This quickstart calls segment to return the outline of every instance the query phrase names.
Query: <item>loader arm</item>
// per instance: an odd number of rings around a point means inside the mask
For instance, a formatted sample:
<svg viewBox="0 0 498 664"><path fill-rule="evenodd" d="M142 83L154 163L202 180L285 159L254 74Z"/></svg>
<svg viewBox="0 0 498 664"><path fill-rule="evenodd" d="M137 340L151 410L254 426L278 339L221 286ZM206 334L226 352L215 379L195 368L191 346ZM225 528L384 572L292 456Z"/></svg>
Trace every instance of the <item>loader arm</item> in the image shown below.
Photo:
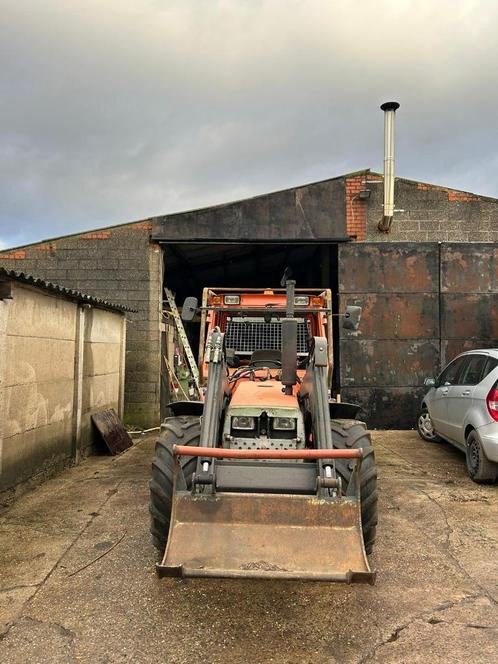
<svg viewBox="0 0 498 664"><path fill-rule="evenodd" d="M330 429L327 383L327 343L324 337L315 338L309 360L309 371L299 392L299 401L308 404L312 415L316 449L256 449L248 450L230 449L219 444L220 424L226 393L226 366L223 354L223 335L215 330L208 339L205 353L210 367L199 448L174 446L173 451L176 460L170 534L163 560L157 569L161 576L300 579L342 582L374 582L375 574L369 568L362 537L359 488L353 495L342 495L340 478L335 473L335 459L348 459L356 464L356 473L359 477L362 450L333 450ZM179 461L185 455L197 457L197 470L192 479L192 489L186 490Z"/></svg>
<svg viewBox="0 0 498 664"><path fill-rule="evenodd" d="M205 361L209 366L209 371L201 425L200 444L206 447L212 447L217 445L219 436L221 416L225 395L228 391L227 386L227 369L223 345L224 335L216 328L208 338L206 346L205 357Z"/></svg>
<svg viewBox="0 0 498 664"><path fill-rule="evenodd" d="M314 337L311 341L309 358L306 373L297 396L305 405L305 409L311 413L313 433L317 449L333 449L333 444L330 423L330 418L328 384L328 363L327 340L323 337ZM337 490L340 495L342 491L341 480L337 477L335 462L332 455L328 458L321 457L318 461L318 474L317 479L318 495L323 496L332 495L331 492Z"/></svg>
<svg viewBox="0 0 498 664"><path fill-rule="evenodd" d="M208 337L205 352L205 361L209 367L209 371L200 432L200 446L207 448L216 447L219 439L221 418L225 397L228 391L227 378L227 369L223 344L224 336L216 327ZM208 486L213 487L215 474L213 458L199 456L197 460L197 466L192 478L193 487L200 486ZM178 479L179 486L185 488L185 482L180 472Z"/></svg>
<svg viewBox="0 0 498 664"><path fill-rule="evenodd" d="M296 579L344 582L374 582L375 574L369 567L364 538L371 549L375 536L376 514L376 481L373 450L363 423L331 419L329 384L331 370L331 291L297 291L287 269L279 290L222 292L205 289L201 313L208 332L201 331L200 359L207 382L202 415L178 416L166 424L167 438L158 442L151 486L153 532L166 542L163 558L156 571L161 576ZM192 297L185 308L190 317L197 309ZM367 530L361 525L364 516Z"/></svg>

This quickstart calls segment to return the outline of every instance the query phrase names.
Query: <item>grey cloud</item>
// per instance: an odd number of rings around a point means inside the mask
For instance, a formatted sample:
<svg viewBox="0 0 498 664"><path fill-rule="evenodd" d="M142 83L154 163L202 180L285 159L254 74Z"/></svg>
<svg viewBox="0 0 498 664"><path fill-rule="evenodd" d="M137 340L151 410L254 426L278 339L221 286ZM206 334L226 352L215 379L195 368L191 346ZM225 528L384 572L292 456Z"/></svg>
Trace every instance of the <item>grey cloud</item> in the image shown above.
<svg viewBox="0 0 498 664"><path fill-rule="evenodd" d="M227 1L189 0L148 2L144 0L72 1L0 0L2 15L0 33L0 243L13 245L55 235L221 202L328 177L363 167L382 168L382 115L377 106L389 97L402 103L398 119L398 174L498 197L496 166L498 161L496 100L498 47L495 39L498 5L491 0L392 1L268 0Z"/></svg>

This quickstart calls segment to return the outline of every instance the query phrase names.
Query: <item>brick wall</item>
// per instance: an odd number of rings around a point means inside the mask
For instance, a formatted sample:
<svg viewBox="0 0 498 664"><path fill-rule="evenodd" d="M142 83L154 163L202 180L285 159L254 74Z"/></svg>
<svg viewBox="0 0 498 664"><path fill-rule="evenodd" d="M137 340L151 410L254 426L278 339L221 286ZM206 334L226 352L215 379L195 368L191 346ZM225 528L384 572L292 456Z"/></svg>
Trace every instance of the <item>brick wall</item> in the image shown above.
<svg viewBox="0 0 498 664"><path fill-rule="evenodd" d="M396 212L390 233L379 233L377 226L382 216L383 190L382 176L371 173L367 179L375 182L366 185L371 191L367 214L367 240L378 241L405 241L498 242L498 200L437 186L397 178L395 184L395 206L404 212Z"/></svg>
<svg viewBox="0 0 498 664"><path fill-rule="evenodd" d="M367 208L367 201L359 199L359 192L365 188L365 174L361 174L353 177L346 178L345 183L346 226L347 234L359 241L366 240Z"/></svg>
<svg viewBox="0 0 498 664"><path fill-rule="evenodd" d="M127 314L128 321L126 355L125 409L125 421L140 426L151 426L159 421L160 386L160 330L162 299L162 256L160 246L149 242L151 226L149 222L139 222L116 227L69 236L16 249L0 252L0 265L5 267L37 276L49 281L137 309L136 313Z"/></svg>

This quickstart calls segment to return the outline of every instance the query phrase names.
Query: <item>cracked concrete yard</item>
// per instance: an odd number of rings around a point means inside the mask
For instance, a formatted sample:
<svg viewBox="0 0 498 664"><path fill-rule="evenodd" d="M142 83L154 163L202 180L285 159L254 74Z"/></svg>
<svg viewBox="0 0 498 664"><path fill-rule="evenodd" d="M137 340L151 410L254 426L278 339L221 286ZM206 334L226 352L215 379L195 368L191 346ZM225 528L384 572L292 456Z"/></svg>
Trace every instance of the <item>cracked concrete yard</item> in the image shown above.
<svg viewBox="0 0 498 664"><path fill-rule="evenodd" d="M379 472L380 520L376 550L371 562L379 570L375 587L296 582L157 579L154 568L156 555L148 536L148 482L154 436L142 437L133 448L118 458L93 457L21 498L0 516L0 661L5 663L70 662L165 662L173 664L247 663L303 663L498 662L498 486L476 486L466 475L463 455L449 446L423 443L414 432L373 432Z"/></svg>

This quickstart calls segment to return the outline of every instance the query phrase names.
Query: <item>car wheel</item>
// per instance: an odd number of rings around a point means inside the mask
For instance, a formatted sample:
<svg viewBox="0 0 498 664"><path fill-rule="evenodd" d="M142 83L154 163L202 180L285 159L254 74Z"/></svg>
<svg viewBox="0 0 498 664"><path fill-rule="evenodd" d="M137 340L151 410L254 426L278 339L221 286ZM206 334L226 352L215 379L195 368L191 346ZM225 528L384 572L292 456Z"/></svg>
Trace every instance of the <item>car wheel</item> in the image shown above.
<svg viewBox="0 0 498 664"><path fill-rule="evenodd" d="M482 484L490 484L494 482L498 475L498 464L492 462L488 460L485 454L480 441L475 431L471 431L467 437L466 458L468 474L474 482Z"/></svg>
<svg viewBox="0 0 498 664"><path fill-rule="evenodd" d="M417 422L417 430L419 434L422 439L428 442L436 443L441 442L442 439L437 435L435 431L427 408L422 408L418 415Z"/></svg>

